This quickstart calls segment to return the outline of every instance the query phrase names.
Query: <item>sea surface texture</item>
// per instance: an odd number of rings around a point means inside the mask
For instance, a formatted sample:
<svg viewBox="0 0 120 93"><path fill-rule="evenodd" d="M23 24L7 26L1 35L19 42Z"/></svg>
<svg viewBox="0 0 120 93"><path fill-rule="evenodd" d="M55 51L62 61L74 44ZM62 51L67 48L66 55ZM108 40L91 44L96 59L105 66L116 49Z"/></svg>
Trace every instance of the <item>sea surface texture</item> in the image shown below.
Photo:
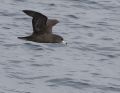
<svg viewBox="0 0 120 93"><path fill-rule="evenodd" d="M0 93L120 93L120 0L0 0ZM32 18L28 16L21 11L25 9L32 10L40 12L52 19L53 18L57 19L61 22L53 28L53 33L57 34L62 36L67 43L67 45L61 44L53 44L37 43L29 41L25 41L17 38L17 37L30 35L32 32Z"/></svg>

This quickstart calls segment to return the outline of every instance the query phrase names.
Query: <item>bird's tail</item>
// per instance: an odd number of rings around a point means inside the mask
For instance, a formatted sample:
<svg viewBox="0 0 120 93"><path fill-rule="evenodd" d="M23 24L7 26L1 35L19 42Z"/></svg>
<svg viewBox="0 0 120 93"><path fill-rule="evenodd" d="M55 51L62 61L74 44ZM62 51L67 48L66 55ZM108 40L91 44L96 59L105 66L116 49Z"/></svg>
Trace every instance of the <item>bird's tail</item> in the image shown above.
<svg viewBox="0 0 120 93"><path fill-rule="evenodd" d="M26 37L17 37L20 39L26 39Z"/></svg>

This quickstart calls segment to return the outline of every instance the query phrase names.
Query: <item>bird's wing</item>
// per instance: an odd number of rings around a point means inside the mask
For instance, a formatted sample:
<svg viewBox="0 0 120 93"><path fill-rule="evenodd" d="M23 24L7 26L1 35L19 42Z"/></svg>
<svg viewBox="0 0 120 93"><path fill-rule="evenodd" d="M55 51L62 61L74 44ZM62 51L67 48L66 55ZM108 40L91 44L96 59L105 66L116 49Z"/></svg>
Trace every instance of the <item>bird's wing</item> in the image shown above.
<svg viewBox="0 0 120 93"><path fill-rule="evenodd" d="M33 29L34 33L41 34L47 33L47 27L46 23L48 18L44 15L40 13L30 10L23 10L23 12L32 17L33 17L32 21Z"/></svg>

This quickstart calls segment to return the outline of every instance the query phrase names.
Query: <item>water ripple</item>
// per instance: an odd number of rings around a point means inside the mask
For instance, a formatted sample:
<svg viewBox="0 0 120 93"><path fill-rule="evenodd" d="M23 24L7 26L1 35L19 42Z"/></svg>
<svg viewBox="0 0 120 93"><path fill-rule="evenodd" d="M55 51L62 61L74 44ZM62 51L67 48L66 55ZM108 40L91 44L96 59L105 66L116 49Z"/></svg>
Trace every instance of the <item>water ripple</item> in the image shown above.
<svg viewBox="0 0 120 93"><path fill-rule="evenodd" d="M49 82L54 83L48 86L62 86L60 85L64 86L68 86L81 89L82 88L86 87L86 88L90 86L88 83L79 82L75 82L73 79L69 78L65 78L61 79L53 79L46 81Z"/></svg>
<svg viewBox="0 0 120 93"><path fill-rule="evenodd" d="M1 5L0 17L1 21L0 22L0 71L0 93L38 93L41 91L47 93L62 93L60 92L69 93L119 93L120 91L120 56L120 10L120 0L1 0L0 7ZM53 28L53 33L59 33L67 41L68 45L58 44L51 44L39 43L17 39L18 36L24 36L26 34L28 35L32 33L32 18L26 15L21 11L25 9L39 11L47 16L51 19L57 19L61 22Z"/></svg>
<svg viewBox="0 0 120 93"><path fill-rule="evenodd" d="M67 86L79 89L90 88L96 88L101 90L110 91L119 91L120 93L120 88L111 86L109 87L110 86L101 85L97 85L91 84L84 82L79 82L72 80L74 79L68 78L63 78L59 79L52 79L45 82L51 83L53 83L47 86L54 87L63 86Z"/></svg>
<svg viewBox="0 0 120 93"><path fill-rule="evenodd" d="M48 78L50 76L33 76L29 77L21 76L13 74L9 74L8 76L9 78L13 78L23 80L34 80L39 79Z"/></svg>
<svg viewBox="0 0 120 93"><path fill-rule="evenodd" d="M78 19L80 18L74 15L67 15L68 17L76 19Z"/></svg>
<svg viewBox="0 0 120 93"><path fill-rule="evenodd" d="M55 65L52 64L31 64L31 66L38 67L50 67Z"/></svg>

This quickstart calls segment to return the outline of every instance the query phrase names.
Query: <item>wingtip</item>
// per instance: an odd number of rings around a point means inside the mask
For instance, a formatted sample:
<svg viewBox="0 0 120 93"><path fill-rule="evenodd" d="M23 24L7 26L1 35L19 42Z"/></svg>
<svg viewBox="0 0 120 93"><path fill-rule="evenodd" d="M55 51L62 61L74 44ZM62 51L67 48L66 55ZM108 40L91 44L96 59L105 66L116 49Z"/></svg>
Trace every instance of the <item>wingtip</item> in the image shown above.
<svg viewBox="0 0 120 93"><path fill-rule="evenodd" d="M22 12L26 13L26 14L32 10L22 10Z"/></svg>
<svg viewBox="0 0 120 93"><path fill-rule="evenodd" d="M25 13L26 10L23 10L21 11Z"/></svg>
<svg viewBox="0 0 120 93"><path fill-rule="evenodd" d="M27 14L27 10L22 10L22 13L23 11L26 15Z"/></svg>
<svg viewBox="0 0 120 93"><path fill-rule="evenodd" d="M35 12L31 10L22 10L24 13L32 17L34 17Z"/></svg>

